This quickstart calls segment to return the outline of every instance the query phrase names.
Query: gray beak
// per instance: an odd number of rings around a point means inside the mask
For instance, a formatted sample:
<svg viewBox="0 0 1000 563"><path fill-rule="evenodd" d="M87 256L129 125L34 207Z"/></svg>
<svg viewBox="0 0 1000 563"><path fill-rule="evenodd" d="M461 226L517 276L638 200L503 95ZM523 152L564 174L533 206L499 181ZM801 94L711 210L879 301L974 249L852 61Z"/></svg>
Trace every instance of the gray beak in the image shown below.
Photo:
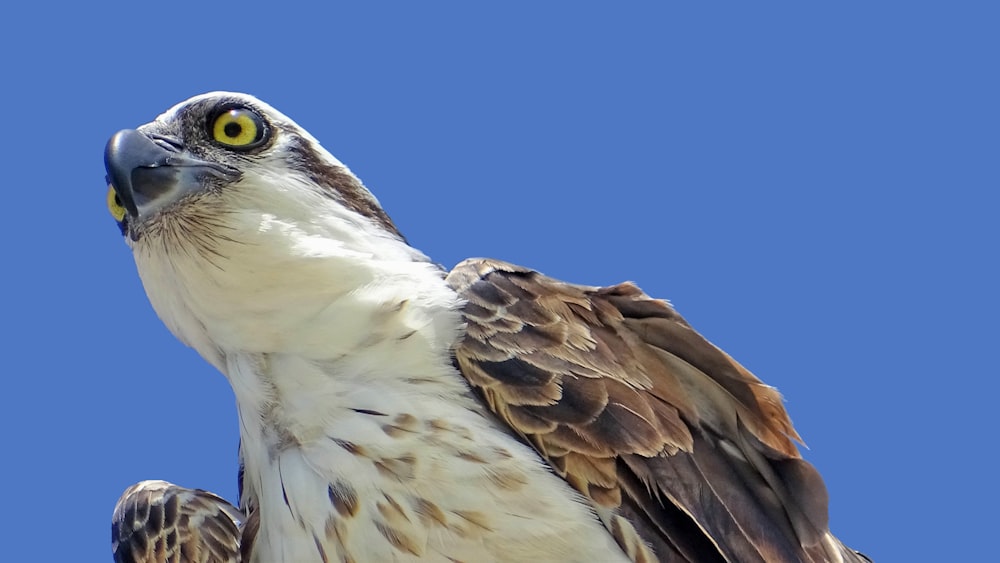
<svg viewBox="0 0 1000 563"><path fill-rule="evenodd" d="M109 140L105 150L105 165L109 181L114 187L123 205L132 218L142 218L150 215L165 204L175 201L183 195L200 189L209 176L232 181L239 179L239 171L230 167L194 158L188 155L179 141L158 135L149 136L136 130L121 130Z"/></svg>

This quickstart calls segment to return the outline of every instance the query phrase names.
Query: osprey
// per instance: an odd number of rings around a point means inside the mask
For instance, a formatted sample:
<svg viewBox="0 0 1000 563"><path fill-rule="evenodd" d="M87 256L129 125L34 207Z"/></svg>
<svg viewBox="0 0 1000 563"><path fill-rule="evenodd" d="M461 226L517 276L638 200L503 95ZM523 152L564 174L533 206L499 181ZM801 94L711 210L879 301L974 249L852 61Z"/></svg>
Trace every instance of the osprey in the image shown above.
<svg viewBox="0 0 1000 563"><path fill-rule="evenodd" d="M236 396L241 440L239 510L210 493L159 482L143 482L125 491L114 512L113 541L116 561L372 562L393 561L521 561L866 562L829 532L826 489L817 471L800 457L795 442L799 440L777 393L692 329L667 302L651 298L630 282L606 288L572 285L502 261L471 258L447 273L408 243L361 181L290 118L246 94L214 92L186 100L139 129L118 131L107 144L108 205L131 249L150 303L171 332L226 376Z"/></svg>

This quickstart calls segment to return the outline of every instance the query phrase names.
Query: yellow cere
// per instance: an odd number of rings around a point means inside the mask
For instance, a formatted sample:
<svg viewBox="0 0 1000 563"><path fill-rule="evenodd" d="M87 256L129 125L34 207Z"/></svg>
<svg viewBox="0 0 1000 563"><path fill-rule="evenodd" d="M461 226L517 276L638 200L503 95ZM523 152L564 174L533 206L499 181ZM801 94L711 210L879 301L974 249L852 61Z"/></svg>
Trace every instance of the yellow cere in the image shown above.
<svg viewBox="0 0 1000 563"><path fill-rule="evenodd" d="M114 186L109 185L107 196L107 204L110 212L116 221L120 223L124 220L126 213L126 209L121 203Z"/></svg>
<svg viewBox="0 0 1000 563"><path fill-rule="evenodd" d="M222 114L217 117L213 125L213 136L216 141L225 145L237 147L248 146L259 140L261 132L257 116L249 110L236 108Z"/></svg>

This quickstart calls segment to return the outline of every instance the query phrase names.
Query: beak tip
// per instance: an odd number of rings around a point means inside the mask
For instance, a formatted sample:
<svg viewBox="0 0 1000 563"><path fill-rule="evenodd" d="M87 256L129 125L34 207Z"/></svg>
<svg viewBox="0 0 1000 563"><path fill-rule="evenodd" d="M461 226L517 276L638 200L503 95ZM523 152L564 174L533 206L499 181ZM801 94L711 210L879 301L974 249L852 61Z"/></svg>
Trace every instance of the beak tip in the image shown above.
<svg viewBox="0 0 1000 563"><path fill-rule="evenodd" d="M104 156L105 168L107 173L106 180L115 190L128 213L134 216L138 213L137 207L133 196L131 182L131 174L135 164L129 156L129 145L136 145L135 136L142 135L136 131L125 129L117 132L111 137L105 147Z"/></svg>

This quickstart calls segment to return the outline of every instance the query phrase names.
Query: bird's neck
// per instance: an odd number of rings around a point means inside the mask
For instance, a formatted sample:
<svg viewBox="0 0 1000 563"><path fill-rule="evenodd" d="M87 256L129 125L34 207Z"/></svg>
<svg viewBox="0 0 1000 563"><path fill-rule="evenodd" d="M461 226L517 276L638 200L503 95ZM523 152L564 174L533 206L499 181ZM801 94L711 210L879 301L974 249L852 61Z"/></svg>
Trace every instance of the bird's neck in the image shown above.
<svg viewBox="0 0 1000 563"><path fill-rule="evenodd" d="M425 408L433 411L442 397L458 405L465 404L468 386L453 367L450 353L461 325L455 295L438 276L399 275L380 279L325 299L307 315L296 315L298 321L283 324L283 330L266 346L256 349L248 347L224 348L224 372L233 387L241 413L251 412L260 414L260 429L277 448L289 446L282 440L293 439L293 445L303 444L318 436L328 435L333 427L344 433L352 428L349 422L365 411L394 415L404 413L424 419L436 414L420 412ZM364 441L364 435L343 436L347 440Z"/></svg>
<svg viewBox="0 0 1000 563"><path fill-rule="evenodd" d="M293 411L303 417L330 418L337 408L383 409L392 396L413 396L416 386L433 395L464 393L467 388L451 366L450 352L461 326L458 295L445 284L445 272L403 241L372 224L329 211L321 225L274 220L263 214L231 219L241 234L239 243L220 243L211 263L174 269L192 278L178 285L187 289L186 299L212 346L202 354L208 357L218 349L221 368L232 384L241 408L263 412L295 402Z"/></svg>
<svg viewBox="0 0 1000 563"><path fill-rule="evenodd" d="M446 286L439 270L427 263L404 263L382 264L370 260L363 265L374 271L346 273L346 278L366 280L349 289L341 287L314 300L314 306L294 314L294 319L281 324L282 330L270 337L260 330L248 340L254 343L264 337L270 338L266 346L223 348L225 373L233 387L241 413L254 412L253 425L244 416L245 432L258 433L274 448L297 447L336 431L342 439L360 443L367 441L366 431L353 426L354 419L369 419L376 412L388 417L405 414L423 419L439 415L442 400L466 409L468 387L451 363L451 350L461 327L457 295ZM357 262L332 265L338 271L362 266Z"/></svg>
<svg viewBox="0 0 1000 563"><path fill-rule="evenodd" d="M315 215L321 219L295 219L292 212L279 218L250 204L216 218L220 223L209 236L170 233L137 241L133 254L151 303L165 324L180 340L199 351L206 360L225 372L225 356L231 353L290 354L318 361L338 360L374 348L397 350L385 357L401 364L410 360L398 350L424 348L416 355L439 358L454 340L459 326L458 297L444 282L444 272L415 249L369 220L333 205ZM418 333L421 338L410 339L409 335Z"/></svg>

